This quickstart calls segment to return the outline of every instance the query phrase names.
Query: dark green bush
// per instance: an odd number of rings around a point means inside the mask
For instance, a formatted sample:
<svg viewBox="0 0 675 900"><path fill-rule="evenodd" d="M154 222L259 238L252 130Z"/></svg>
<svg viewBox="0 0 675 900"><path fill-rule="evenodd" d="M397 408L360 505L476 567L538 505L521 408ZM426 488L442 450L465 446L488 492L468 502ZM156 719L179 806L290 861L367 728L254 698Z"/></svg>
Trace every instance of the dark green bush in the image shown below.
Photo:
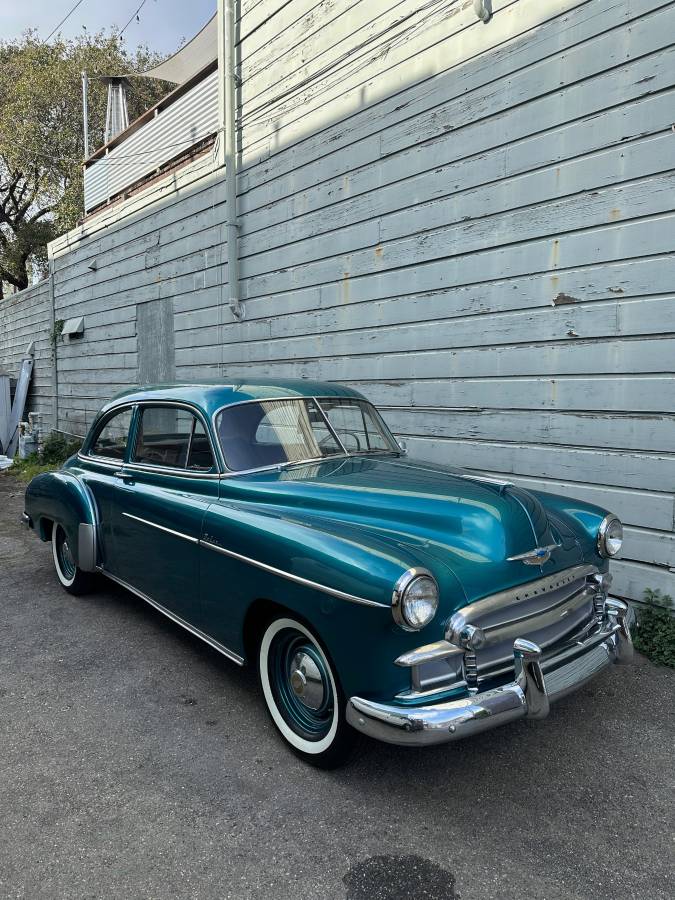
<svg viewBox="0 0 675 900"><path fill-rule="evenodd" d="M638 610L638 627L635 635L634 642L635 648L656 663L675 668L675 619L670 610L672 599L669 595L662 594L659 590L646 589L644 593L645 606Z"/></svg>
<svg viewBox="0 0 675 900"><path fill-rule="evenodd" d="M52 432L44 441L41 453L38 455L43 465L59 465L79 450L81 445L81 441L66 438L66 436L56 432Z"/></svg>

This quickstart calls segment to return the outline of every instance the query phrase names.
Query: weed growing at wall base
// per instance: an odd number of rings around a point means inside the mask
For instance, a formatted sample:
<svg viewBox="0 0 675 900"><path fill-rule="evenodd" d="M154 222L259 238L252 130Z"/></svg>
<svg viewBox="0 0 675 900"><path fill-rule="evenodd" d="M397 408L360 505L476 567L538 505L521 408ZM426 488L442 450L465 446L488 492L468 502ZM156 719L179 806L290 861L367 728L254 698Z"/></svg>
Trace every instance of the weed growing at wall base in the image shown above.
<svg viewBox="0 0 675 900"><path fill-rule="evenodd" d="M670 608L672 601L671 595L662 594L659 590L646 589L644 593L645 607L638 611L638 626L634 641L635 648L645 655L653 662L675 668L675 621Z"/></svg>
<svg viewBox="0 0 675 900"><path fill-rule="evenodd" d="M46 438L40 451L29 455L26 459L16 458L10 468L3 470L3 474L16 476L22 481L27 482L40 473L54 470L58 468L71 456L79 450L81 442L77 440L69 440L63 435L53 432Z"/></svg>

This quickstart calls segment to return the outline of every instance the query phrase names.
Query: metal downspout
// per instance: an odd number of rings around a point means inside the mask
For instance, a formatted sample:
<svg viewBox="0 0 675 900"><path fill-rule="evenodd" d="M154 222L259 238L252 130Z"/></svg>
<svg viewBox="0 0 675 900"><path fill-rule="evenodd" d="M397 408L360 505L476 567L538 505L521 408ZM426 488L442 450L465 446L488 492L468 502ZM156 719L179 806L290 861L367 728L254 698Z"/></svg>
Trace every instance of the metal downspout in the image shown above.
<svg viewBox="0 0 675 900"><path fill-rule="evenodd" d="M55 266L54 259L48 249L48 285L49 307L49 336L51 347L53 365L52 374L53 411L54 425L54 430L58 430L59 421L58 370L58 356L57 352L58 340L58 336L56 333L56 316L55 305L56 301L55 288Z"/></svg>
<svg viewBox="0 0 675 900"><path fill-rule="evenodd" d="M234 318L240 321L245 315L240 298L238 243L237 182L236 107L236 90L237 86L235 44L235 19L234 0L218 0L218 56L221 75L219 79L219 103L220 123L223 145L221 160L225 167L227 265L228 276L229 306Z"/></svg>

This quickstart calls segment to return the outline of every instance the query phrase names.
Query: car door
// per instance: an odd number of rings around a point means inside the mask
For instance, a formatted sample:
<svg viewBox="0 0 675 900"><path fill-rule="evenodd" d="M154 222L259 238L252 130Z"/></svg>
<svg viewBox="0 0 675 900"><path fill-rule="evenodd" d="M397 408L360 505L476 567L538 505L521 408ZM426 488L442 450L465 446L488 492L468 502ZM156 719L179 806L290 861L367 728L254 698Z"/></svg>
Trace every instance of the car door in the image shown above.
<svg viewBox="0 0 675 900"><path fill-rule="evenodd" d="M128 448L134 413L134 404L129 404L112 411L102 419L85 453L81 455L82 472L81 477L93 495L97 511L99 552L99 563L107 573L117 574L119 570L118 562L115 555L115 522L121 484L119 477L119 472L127 458Z"/></svg>
<svg viewBox="0 0 675 900"><path fill-rule="evenodd" d="M118 474L119 488L114 516L115 575L147 599L195 627L204 623L199 595L199 544L202 522L209 503L217 497L219 475L205 425L196 411L182 405L163 403L139 404L132 446L127 461Z"/></svg>

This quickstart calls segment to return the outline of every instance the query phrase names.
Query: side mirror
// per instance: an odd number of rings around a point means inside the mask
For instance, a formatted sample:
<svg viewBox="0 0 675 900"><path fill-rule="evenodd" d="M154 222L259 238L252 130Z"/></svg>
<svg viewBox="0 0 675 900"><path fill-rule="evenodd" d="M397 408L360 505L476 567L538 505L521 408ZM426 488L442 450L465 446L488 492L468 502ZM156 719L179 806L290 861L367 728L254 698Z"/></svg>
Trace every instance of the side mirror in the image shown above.
<svg viewBox="0 0 675 900"><path fill-rule="evenodd" d="M408 452L408 449L406 444L404 440L398 438L397 443L398 445L402 455L406 456Z"/></svg>

